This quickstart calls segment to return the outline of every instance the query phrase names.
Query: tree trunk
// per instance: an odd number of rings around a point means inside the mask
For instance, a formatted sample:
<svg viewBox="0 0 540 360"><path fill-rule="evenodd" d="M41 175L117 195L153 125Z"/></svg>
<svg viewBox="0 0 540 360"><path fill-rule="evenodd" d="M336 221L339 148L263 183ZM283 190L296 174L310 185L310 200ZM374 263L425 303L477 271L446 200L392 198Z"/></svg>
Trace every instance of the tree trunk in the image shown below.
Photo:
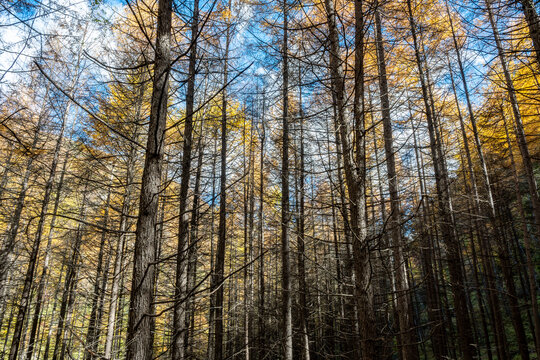
<svg viewBox="0 0 540 360"><path fill-rule="evenodd" d="M9 223L9 230L0 250L0 296L5 297L7 294L7 285L6 280L11 269L12 254L15 247L15 242L19 229L21 217L29 185L29 181L33 171L33 164L38 155L33 153L30 153L26 162L24 174L21 180L21 187L18 194L13 214ZM40 134L44 125L45 117L45 111L43 110L39 117L31 144L29 148L32 151L37 150L36 147L38 143ZM5 299L0 297L0 311L3 312ZM48 96L48 86L47 88L45 98ZM42 107L46 106L43 103Z"/></svg>
<svg viewBox="0 0 540 360"><path fill-rule="evenodd" d="M363 20L361 2L355 2L356 26L355 99L355 136L357 140L356 159L359 163L355 164L354 157L354 150L349 141L349 134L348 125L345 121L345 90L339 45L339 39L336 21L335 6L332 0L325 0L325 4L329 34L330 56L330 69L332 88L337 107L336 121L341 143L341 151L343 158L346 184L350 202L349 207L355 282L357 321L360 338L360 347L363 357L372 359L377 357L376 345L377 341L377 335L373 305L373 295L371 282L370 264L365 212L365 164L363 90L363 33Z"/></svg>
<svg viewBox="0 0 540 360"><path fill-rule="evenodd" d="M304 137L304 114L302 100L302 93L301 78L299 78L300 83L299 88L299 98L300 134L299 138L300 146L300 157L298 173L299 173L299 184L296 189L299 189L299 210L297 227L298 257L299 304L300 308L299 314L300 328L302 339L302 356L303 360L310 360L310 348L307 321L308 316L307 297L306 271L305 266L305 188L305 160ZM299 75L302 69L299 66Z"/></svg>
<svg viewBox="0 0 540 360"><path fill-rule="evenodd" d="M461 261L459 251L459 243L455 236L453 221L451 211L449 196L449 186L447 174L442 157L443 153L435 133L435 125L429 102L428 93L426 82L424 75L423 63L418 44L416 25L414 21L412 9L411 0L407 0L408 13L413 40L415 55L425 108L435 175L438 200L439 204L440 226L443 237L447 247L447 259L451 282L454 301L455 313L457 322L459 343L463 358L466 360L472 360L476 354L476 350L471 331L472 327L468 312L463 275L461 268Z"/></svg>
<svg viewBox="0 0 540 360"><path fill-rule="evenodd" d="M289 88L288 47L288 14L289 6L286 0L282 1L283 20L282 65L282 77L283 81L282 88L283 105L282 122L282 144L281 179L281 256L282 263L281 278L281 285L282 295L281 324L283 333L282 337L283 359L288 360L293 360L293 340L292 317L292 303L290 273L291 272L290 255L289 232L290 211L289 204L289 116L288 112L289 102Z"/></svg>
<svg viewBox="0 0 540 360"><path fill-rule="evenodd" d="M505 54L500 38L499 33L491 6L491 0L485 0L486 8L488 16L492 29L500 63L503 71L505 82L505 86L511 105L515 123L514 130L521 156L529 189L537 233L540 234L540 201L531 158L525 132L513 82L509 71Z"/></svg>
<svg viewBox="0 0 540 360"><path fill-rule="evenodd" d="M537 64L540 66L540 20L533 0L519 0L522 6L525 19L527 23L529 29L529 33L531 40L532 40Z"/></svg>
<svg viewBox="0 0 540 360"><path fill-rule="evenodd" d="M258 254L259 258L258 291L258 332L257 336L258 346L258 358L262 358L265 353L265 341L264 337L265 323L265 292L266 294L264 274L265 270L264 263L265 259L264 242L264 188L264 166L265 146L266 136L264 120L265 121L266 100L264 92L263 94L262 114L261 123L260 148L259 171L259 215Z"/></svg>
<svg viewBox="0 0 540 360"><path fill-rule="evenodd" d="M191 44L187 84L186 103L186 115L184 124L182 161L181 170L181 178L179 198L179 222L177 256L176 279L174 302L173 335L172 340L172 360L183 360L185 357L185 346L187 318L187 309L188 299L185 299L188 291L187 287L188 279L187 269L188 265L189 212L187 210L192 157L193 123L196 67L197 57L198 21L199 15L198 0L194 1L193 15L191 27Z"/></svg>
<svg viewBox="0 0 540 360"><path fill-rule="evenodd" d="M538 307L537 292L537 288L535 275L535 271L531 241L531 235L528 229L527 220L523 204L523 198L519 186L520 183L517 171L517 166L513 154L513 148L506 120L503 110L501 106L501 115L503 119L505 130L507 146L512 168L512 172L515 184L516 184L515 191L518 204L518 209L521 219L526 258L527 272L529 283L530 298L531 304L534 329L534 335L537 355L540 354L540 319Z"/></svg>
<svg viewBox="0 0 540 360"><path fill-rule="evenodd" d="M401 342L402 360L419 359L418 349L416 345L417 341L414 328L414 322L411 318L412 311L409 299L409 287L405 265L405 260L403 252L404 248L401 232L400 215L400 202L398 192L398 184L396 170L393 140L393 133L391 120L385 54L382 32L381 17L378 3L376 5L375 16L377 57L379 76L379 86L383 126L387 173L390 199L390 215L389 228L391 234L397 295L397 308L399 323Z"/></svg>
<svg viewBox="0 0 540 360"><path fill-rule="evenodd" d="M122 264L124 256L124 252L126 241L126 237L128 229L128 222L130 211L131 195L133 180L133 176L135 157L135 148L132 147L128 156L125 184L126 188L123 198L120 217L119 230L119 237L117 242L117 246L115 250L115 258L111 289L111 300L109 306L109 311L107 323L107 328L105 345L104 358L108 360L112 357L114 339L117 314L119 306L119 299L121 288L120 284L122 276Z"/></svg>
<svg viewBox="0 0 540 360"><path fill-rule="evenodd" d="M218 242L216 252L216 259L214 272L211 281L211 298L210 305L211 309L214 313L213 324L209 324L214 327L211 351L209 355L210 360L223 360L223 326L224 276L227 229L227 146L227 92L224 88L222 91L221 124L220 179L220 206L219 211ZM230 24L227 23L225 53L223 75L223 83L225 87L228 82L228 63L230 39ZM229 12L231 5L229 1ZM212 330L209 335L212 336Z"/></svg>
<svg viewBox="0 0 540 360"><path fill-rule="evenodd" d="M67 343L69 336L66 331L66 327L70 325L71 316L73 304L75 300L75 292L79 262L80 252L80 248L83 238L83 224L79 223L77 227L75 238L72 249L71 256L68 263L62 296L60 311L58 318L58 324L55 339L55 344L52 360L64 359ZM79 219L84 220L86 212L87 200L88 192L87 185L85 185L79 213Z"/></svg>
<svg viewBox="0 0 540 360"><path fill-rule="evenodd" d="M161 180L162 161L165 143L165 128L167 115L169 74L170 70L172 0L159 0L158 5L157 34L155 49L153 88L151 103L151 110L146 149L146 154L140 196L139 213L135 237L135 246L127 341L126 360L145 360L153 357L153 340L155 323L153 315L154 311L153 299L154 295L155 268L154 264L155 248L155 229Z"/></svg>

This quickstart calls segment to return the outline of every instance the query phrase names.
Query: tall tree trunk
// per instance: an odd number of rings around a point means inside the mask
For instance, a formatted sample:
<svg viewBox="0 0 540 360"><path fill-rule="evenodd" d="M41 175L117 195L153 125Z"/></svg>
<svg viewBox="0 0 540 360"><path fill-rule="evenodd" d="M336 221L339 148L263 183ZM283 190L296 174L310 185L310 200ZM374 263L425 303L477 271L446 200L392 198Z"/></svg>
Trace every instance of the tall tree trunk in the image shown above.
<svg viewBox="0 0 540 360"><path fill-rule="evenodd" d="M132 198L131 194L133 185L133 177L135 158L135 148L131 147L128 157L125 179L125 192L123 196L120 218L119 229L119 235L115 252L115 257L112 280L111 291L111 300L109 306L104 354L104 358L108 360L112 357L117 315L119 307L119 303L121 287L120 284L123 277L122 270L122 266L128 228L128 222L130 211L130 205Z"/></svg>
<svg viewBox="0 0 540 360"><path fill-rule="evenodd" d="M486 8L493 34L500 64L502 68L505 81L505 86L512 109L515 124L514 129L524 168L527 182L529 189L537 233L540 235L540 201L535 177L527 140L517 99L516 92L508 67L506 58L491 5L491 0L485 0Z"/></svg>
<svg viewBox="0 0 540 360"><path fill-rule="evenodd" d="M27 154L28 158L25 165L24 175L21 180L21 185L9 224L9 230L0 250L0 297L0 312L4 310L5 297L7 293L7 285L6 280L11 269L12 254L15 247L15 241L19 230L21 217L29 185L30 178L33 172L33 164L39 154L33 153L36 149L45 120L45 102L48 96L49 87L47 87L42 106L42 111L38 119L31 144L29 148L30 153Z"/></svg>
<svg viewBox="0 0 540 360"><path fill-rule="evenodd" d="M227 230L227 134L227 106L228 102L226 88L222 90L221 122L220 179L220 203L219 214L218 237L215 266L211 282L211 298L210 305L211 309L214 313L213 324L213 331L210 332L210 336L213 336L211 351L209 355L209 360L220 360L224 358L223 349L223 312L224 290L223 286L224 280L225 259ZM225 87L228 83L228 67L229 47L231 38L230 29L230 24L227 24L226 35L225 53L223 75L223 83ZM229 1L229 12L231 4Z"/></svg>
<svg viewBox="0 0 540 360"><path fill-rule="evenodd" d="M289 232L290 211L289 204L289 110L289 97L288 36L288 17L289 5L287 0L282 0L283 24L282 59L282 78L283 82L282 87L283 106L282 121L282 144L281 179L281 258L282 262L281 277L282 302L281 317L281 324L283 333L282 337L283 359L288 360L293 360L293 340L292 317L292 303L290 273L291 273L290 255Z"/></svg>
<svg viewBox="0 0 540 360"><path fill-rule="evenodd" d="M19 306L19 310L14 328L9 358L11 360L16 360L17 358L24 322L25 321L29 305L35 270L37 264L48 206L52 192L55 175L64 135L65 123L65 117L63 117L59 134L56 143L49 173L45 186L45 190L41 205L41 209L35 236L30 255ZM32 342L29 344L29 348L27 354L29 360L33 351L35 335L37 329L32 326L31 335Z"/></svg>
<svg viewBox="0 0 540 360"><path fill-rule="evenodd" d="M356 305L362 356L366 358L376 358L378 350L378 345L374 306L374 298L371 280L372 276L369 244L367 237L366 210L366 146L365 119L366 115L365 104L364 65L364 38L366 31L364 15L363 0L355 1L355 42L354 94L353 113L354 118L355 156L353 154L354 150L346 145L347 133L342 134L341 139L344 159L348 158L348 152L351 151L351 160L349 165L344 161L346 174L349 166L351 175L346 175L349 191L349 196L351 200L350 208L353 248L353 256L355 276ZM341 83L338 87L338 110L341 126L344 131L344 90L343 77L338 79ZM338 57L339 42L335 20L335 2L332 7L333 13L333 25L328 25L334 29L335 34L330 36L331 50ZM340 75L341 70L335 75Z"/></svg>
<svg viewBox="0 0 540 360"><path fill-rule="evenodd" d="M334 129L336 148L337 172L337 190L339 193L339 207L343 224L343 229L345 244L344 277L345 281L345 288L347 296L345 311L351 317L345 322L346 326L346 338L347 352L351 354L351 358L360 358L359 348L357 345L359 331L357 319L357 312L355 294L355 288L356 278L354 270L354 263L352 246L353 242L353 237L350 222L349 210L347 206L346 193L342 168L342 148L341 137L338 125L334 120ZM337 107L334 99L334 117L337 113ZM327 141L330 142L329 136L330 130L328 130ZM333 97L335 100L335 93Z"/></svg>
<svg viewBox="0 0 540 360"><path fill-rule="evenodd" d="M258 357L261 358L265 353L265 341L264 337L265 323L265 295L266 291L265 284L265 268L264 264L265 259L264 242L264 187L264 168L265 146L266 137L265 122L266 99L263 92L262 116L260 121L261 123L260 142L259 177L259 209L258 216L259 220L258 249L259 262L258 287L258 332L257 336L258 348Z"/></svg>
<svg viewBox="0 0 540 360"><path fill-rule="evenodd" d="M254 214L254 171L253 142L253 122L250 127L249 146L246 153L247 132L246 123L244 121L243 132L243 166L245 179L243 184L244 190L243 218L244 226L244 248L243 261L244 291L243 298L244 312L243 316L244 326L244 344L243 344L245 359L248 360L252 358L252 331L251 327L252 321L253 279L252 272L252 258ZM246 165L246 157L250 157L249 158Z"/></svg>
<svg viewBox="0 0 540 360"><path fill-rule="evenodd" d="M371 283L369 248L367 242L367 234L365 210L365 164L363 90L363 39L363 11L361 2L355 2L356 16L356 47L357 55L355 74L355 136L357 140L356 157L357 165L354 160L354 150L349 141L349 127L345 120L345 87L339 47L339 39L336 21L335 6L333 0L325 0L325 4L329 34L330 68L333 95L336 103L336 121L340 139L348 194L350 200L349 207L355 282L355 291L357 318L357 325L359 329L361 353L364 358L377 358L376 346L377 340L373 302L373 293Z"/></svg>
<svg viewBox="0 0 540 360"><path fill-rule="evenodd" d="M411 318L412 310L408 293L409 287L405 265L405 260L403 252L404 248L401 232L400 207L393 140L393 134L390 111L390 106L386 68L385 52L382 34L382 28L379 4L376 4L375 16L376 30L376 39L377 57L379 76L379 86L384 137L388 183L390 199L390 217L389 226L391 234L397 295L397 311L398 313L402 352L402 360L418 359L419 357L413 319Z"/></svg>
<svg viewBox="0 0 540 360"><path fill-rule="evenodd" d="M155 229L161 180L162 161L165 143L165 128L167 115L169 75L171 63L171 34L172 0L159 0L158 5L157 34L155 49L153 84L150 119L146 149L146 154L140 195L139 212L135 237L135 246L127 341L126 360L145 360L153 357L153 341L155 324L153 299L154 295L155 268L154 264L155 248Z"/></svg>
<svg viewBox="0 0 540 360"><path fill-rule="evenodd" d="M75 298L75 293L79 263L80 253L80 248L83 238L83 224L79 223L76 230L75 239L73 244L70 258L67 265L66 275L60 308L60 312L58 316L58 324L55 339L55 345L52 360L64 359L69 333L66 328L70 326L71 320L72 309ZM80 221L84 221L86 212L88 191L86 184L83 192L83 196L81 200L81 204L78 217Z"/></svg>
<svg viewBox="0 0 540 360"><path fill-rule="evenodd" d="M31 358L34 350L35 342L35 338L41 316L41 309L44 302L45 289L49 275L49 269L51 257L52 242L60 200L61 190L62 192L69 157L69 153L66 153L64 157L62 168L56 189L56 193L54 202L47 243L45 250L45 256L40 275L36 297L36 301L34 315L32 321L29 345L27 352L27 359ZM49 356L47 352L45 356ZM52 329L52 324L50 328ZM49 339L51 335L49 334Z"/></svg>
<svg viewBox="0 0 540 360"><path fill-rule="evenodd" d="M106 280L102 280L105 274L105 279L108 272L108 261L106 261L106 265L104 267L104 255L107 236L107 227L109 223L109 211L111 196L111 188L109 187L106 201L104 209L104 216L102 224L103 228L98 255L96 272L92 301L91 312L86 339L85 350L85 360L91 360L98 359L98 350L101 320L100 308L101 306L101 300L105 291Z"/></svg>
<svg viewBox="0 0 540 360"><path fill-rule="evenodd" d="M300 309L299 313L300 329L302 340L302 358L305 360L310 360L310 348L307 321L308 314L307 299L306 268L305 270L305 201L305 160L304 137L304 114L302 100L302 91L301 78L299 78L299 117L300 127L299 146L300 150L299 169L299 186L296 188L299 189L299 210L297 226L298 258L299 303ZM299 67L299 75L302 69Z"/></svg>
<svg viewBox="0 0 540 360"><path fill-rule="evenodd" d="M517 170L517 166L513 154L513 148L509 133L504 110L501 105L501 114L504 124L509 156L511 162L513 178L516 185L515 192L518 204L518 210L520 215L526 256L527 273L529 282L529 288L534 328L535 345L537 355L540 355L540 319L538 307L537 290L534 261L532 253L531 235L528 229L527 220L523 204L523 198L518 184L520 183Z"/></svg>
<svg viewBox="0 0 540 360"><path fill-rule="evenodd" d="M192 150L194 103L197 54L198 25L199 17L198 0L194 0L194 4L191 28L191 46L189 60L186 99L186 115L184 124L182 161L181 170L181 178L179 198L179 221L176 274L176 281L174 303L173 333L172 342L172 360L183 360L185 357L185 337L187 329L187 309L188 299L185 299L188 291L187 287L188 279L187 269L188 265L189 212L187 211L192 155Z"/></svg>
<svg viewBox="0 0 540 360"><path fill-rule="evenodd" d="M463 358L466 360L472 360L476 353L476 349L471 331L472 327L468 312L463 274L461 268L461 263L458 238L456 240L450 204L448 176L444 165L443 154L440 144L437 140L435 124L428 96L428 91L423 67L424 62L421 56L418 43L416 26L413 15L411 0L407 0L407 4L410 27L412 32L414 49L415 55L425 108L432 156L436 182L437 193L439 205L440 225L441 230L447 249L447 260L451 281L458 332L459 343Z"/></svg>
<svg viewBox="0 0 540 360"><path fill-rule="evenodd" d="M422 215L420 221L421 225L421 258L422 266L425 278L425 285L427 313L432 335L431 341L434 355L437 359L447 357L448 353L448 349L446 345L444 320L441 307L441 303L438 295L436 279L434 274L435 268L433 259L434 253L430 231L428 229L428 221L429 206L424 183L423 171L422 170L424 165L419 153L419 149L417 141L416 128L413 128L413 136L415 153L415 157L420 190L419 196L421 204Z"/></svg>
<svg viewBox="0 0 540 360"><path fill-rule="evenodd" d="M196 285L198 261L198 246L199 211L201 195L200 193L201 181L201 175L203 164L203 155L202 138L203 122L201 122L198 144L198 158L197 169L195 177L194 194L191 214L188 257L188 291L192 291ZM186 335L186 353L188 357L192 357L194 344L193 337L195 325L195 316L194 312L195 300L192 296L189 301L188 306L188 318L186 322L188 323L189 329Z"/></svg>

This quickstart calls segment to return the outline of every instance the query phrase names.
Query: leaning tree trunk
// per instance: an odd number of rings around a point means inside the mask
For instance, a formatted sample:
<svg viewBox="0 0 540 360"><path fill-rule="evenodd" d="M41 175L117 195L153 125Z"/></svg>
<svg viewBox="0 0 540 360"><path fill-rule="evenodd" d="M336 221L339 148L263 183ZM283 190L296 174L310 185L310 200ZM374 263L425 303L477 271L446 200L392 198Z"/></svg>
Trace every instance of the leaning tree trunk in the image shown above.
<svg viewBox="0 0 540 360"><path fill-rule="evenodd" d="M488 17L491 25L501 67L502 67L505 83L505 87L510 101L515 123L514 130L521 156L531 199L536 228L540 236L540 201L530 153L527 140L517 99L516 92L508 67L507 61L497 27L491 5L491 0L485 0Z"/></svg>

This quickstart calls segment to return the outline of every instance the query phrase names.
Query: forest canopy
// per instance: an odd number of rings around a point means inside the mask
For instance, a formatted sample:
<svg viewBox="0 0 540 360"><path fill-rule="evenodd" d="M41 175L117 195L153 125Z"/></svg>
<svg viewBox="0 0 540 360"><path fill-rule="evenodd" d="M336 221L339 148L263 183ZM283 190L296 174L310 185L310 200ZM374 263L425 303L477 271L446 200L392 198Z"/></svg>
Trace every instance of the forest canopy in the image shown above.
<svg viewBox="0 0 540 360"><path fill-rule="evenodd" d="M540 267L540 18L535 0L402 0L4 0L0 2L0 358L12 360L57 359L109 360L190 359L365 359L540 359L539 271Z"/></svg>

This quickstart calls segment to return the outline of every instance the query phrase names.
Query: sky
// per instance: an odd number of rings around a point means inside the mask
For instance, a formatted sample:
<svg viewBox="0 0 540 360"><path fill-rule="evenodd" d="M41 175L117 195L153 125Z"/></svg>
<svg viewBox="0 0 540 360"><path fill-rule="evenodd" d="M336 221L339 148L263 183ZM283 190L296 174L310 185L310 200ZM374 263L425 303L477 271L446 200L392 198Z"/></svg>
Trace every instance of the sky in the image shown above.
<svg viewBox="0 0 540 360"><path fill-rule="evenodd" d="M83 26L77 26L78 19L82 19L89 25L85 41L85 47L89 52L100 53L108 42L103 39L104 34L100 29L104 21L111 21L121 10L121 5L119 1L108 1L92 7L88 0L42 0L40 4L31 11L14 7L6 2L0 2L0 89L4 91L9 85L16 84L30 67L31 62L35 60L43 47L48 35L55 34L64 44L81 37Z"/></svg>

